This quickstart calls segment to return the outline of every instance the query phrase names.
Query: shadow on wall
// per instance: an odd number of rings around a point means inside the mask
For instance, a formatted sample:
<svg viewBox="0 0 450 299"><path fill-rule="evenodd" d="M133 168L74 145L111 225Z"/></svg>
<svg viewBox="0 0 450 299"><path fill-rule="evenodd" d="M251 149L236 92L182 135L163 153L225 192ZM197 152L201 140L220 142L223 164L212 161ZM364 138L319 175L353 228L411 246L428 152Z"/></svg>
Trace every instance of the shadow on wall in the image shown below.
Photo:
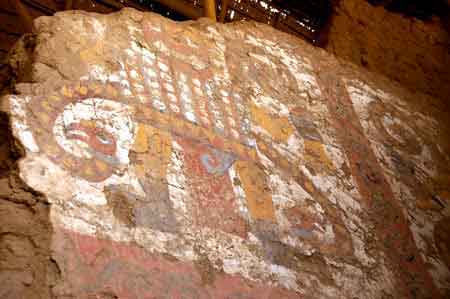
<svg viewBox="0 0 450 299"><path fill-rule="evenodd" d="M43 196L33 191L24 184L18 175L18 167L17 162L21 156L21 150L16 144L11 132L8 117L5 113L0 113L0 287L0 298L6 299L13 298L26 298L30 299L39 298L52 298L51 289L59 277L59 268L50 256L50 243L53 229L49 217L50 205Z"/></svg>

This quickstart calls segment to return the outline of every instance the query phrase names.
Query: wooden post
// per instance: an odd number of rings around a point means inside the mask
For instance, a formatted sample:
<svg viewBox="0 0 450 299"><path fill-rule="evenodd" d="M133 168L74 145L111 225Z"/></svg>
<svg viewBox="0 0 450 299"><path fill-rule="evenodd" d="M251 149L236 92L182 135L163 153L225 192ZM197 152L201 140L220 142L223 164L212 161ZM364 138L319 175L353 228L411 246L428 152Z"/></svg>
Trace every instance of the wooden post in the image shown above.
<svg viewBox="0 0 450 299"><path fill-rule="evenodd" d="M72 10L73 6L73 0L66 0L65 3L65 8L63 9L68 10Z"/></svg>
<svg viewBox="0 0 450 299"><path fill-rule="evenodd" d="M216 17L216 9L215 0L204 0L204 12L205 16L215 21L217 20Z"/></svg>

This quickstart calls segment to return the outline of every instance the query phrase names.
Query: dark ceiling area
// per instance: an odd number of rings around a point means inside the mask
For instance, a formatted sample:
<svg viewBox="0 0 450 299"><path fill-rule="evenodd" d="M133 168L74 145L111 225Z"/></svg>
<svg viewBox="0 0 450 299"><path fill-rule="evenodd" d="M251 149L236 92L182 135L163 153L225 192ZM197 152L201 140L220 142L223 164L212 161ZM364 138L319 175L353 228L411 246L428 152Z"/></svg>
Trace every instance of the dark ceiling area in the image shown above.
<svg viewBox="0 0 450 299"><path fill-rule="evenodd" d="M327 24L333 12L333 7L339 5L339 2L344 0L227 0L216 0L217 10L219 15L225 4L226 10L222 21L226 22L242 20L254 20L268 24L280 30L300 36L314 43L318 42L320 33ZM430 19L433 16L448 17L450 9L450 0L366 0L371 4L375 6L383 6L389 11L401 14L407 17L414 17L425 21ZM176 20L186 20L185 16L170 9L163 5L160 0L137 0L136 2L154 11ZM180 1L202 10L203 4L203 0L171 0L174 1Z"/></svg>
<svg viewBox="0 0 450 299"><path fill-rule="evenodd" d="M424 20L426 20L432 17L433 15L438 16L447 16L449 13L449 5L450 1L446 0L366 0L370 3L374 5L382 5L388 10L394 12L403 14L407 16L415 17Z"/></svg>

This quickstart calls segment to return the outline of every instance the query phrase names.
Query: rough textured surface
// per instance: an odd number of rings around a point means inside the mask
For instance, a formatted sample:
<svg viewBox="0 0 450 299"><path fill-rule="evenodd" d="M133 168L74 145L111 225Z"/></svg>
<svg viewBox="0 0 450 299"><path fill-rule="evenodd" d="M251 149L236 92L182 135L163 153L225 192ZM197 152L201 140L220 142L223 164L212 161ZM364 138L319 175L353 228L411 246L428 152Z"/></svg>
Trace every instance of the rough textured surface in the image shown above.
<svg viewBox="0 0 450 299"><path fill-rule="evenodd" d="M336 5L329 32L327 50L338 57L364 67L371 71L383 74L399 82L406 87L412 90L429 94L433 96L442 98L446 104L450 96L450 27L437 17L429 21L423 21L413 18L408 18L396 13L389 12L382 7L375 7L364 0L342 0Z"/></svg>
<svg viewBox="0 0 450 299"><path fill-rule="evenodd" d="M212 24L207 21L176 23L158 16L127 9L109 16L70 11L38 19L31 46L13 67L21 83L14 84L17 95L4 97L3 108L10 115L12 133L24 150L15 173L33 190L35 197L50 202L46 233L48 250L41 258L54 260L54 270L40 284L56 298L439 298L449 294L449 206L450 182L449 131L443 114L432 106L427 96L411 93L386 80L344 64L301 41L261 24L241 23L230 25ZM13 292L26 294L26 288L16 287Z"/></svg>
<svg viewBox="0 0 450 299"><path fill-rule="evenodd" d="M14 139L10 134L8 117L3 111L0 115L0 286L0 298L51 298L51 289L59 275L59 269L51 257L50 247L52 232L52 228L49 218L49 205L45 198L26 186L19 177L16 161L20 154L20 150L10 142Z"/></svg>

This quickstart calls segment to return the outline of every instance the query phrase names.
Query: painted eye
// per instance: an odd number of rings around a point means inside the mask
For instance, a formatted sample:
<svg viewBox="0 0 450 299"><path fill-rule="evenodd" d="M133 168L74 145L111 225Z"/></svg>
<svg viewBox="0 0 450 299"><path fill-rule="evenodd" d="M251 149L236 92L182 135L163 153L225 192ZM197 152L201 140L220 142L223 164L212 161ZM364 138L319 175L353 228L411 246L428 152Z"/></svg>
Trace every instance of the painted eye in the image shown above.
<svg viewBox="0 0 450 299"><path fill-rule="evenodd" d="M96 127L94 123L74 123L67 127L66 135L68 139L79 140L84 142L88 144L90 148L96 152L101 154L111 156L115 154L116 148L116 142L113 135L102 128Z"/></svg>
<svg viewBox="0 0 450 299"><path fill-rule="evenodd" d="M106 136L100 133L101 134L97 134L96 137L98 140L99 141L103 144L107 145L108 144L112 144L112 141Z"/></svg>

